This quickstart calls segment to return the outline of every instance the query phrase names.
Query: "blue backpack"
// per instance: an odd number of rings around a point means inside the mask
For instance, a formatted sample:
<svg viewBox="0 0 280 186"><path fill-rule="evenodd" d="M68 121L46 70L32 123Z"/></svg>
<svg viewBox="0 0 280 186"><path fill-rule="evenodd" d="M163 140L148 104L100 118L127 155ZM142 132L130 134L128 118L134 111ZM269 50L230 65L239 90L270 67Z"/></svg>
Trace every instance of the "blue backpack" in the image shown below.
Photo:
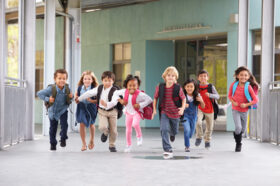
<svg viewBox="0 0 280 186"><path fill-rule="evenodd" d="M244 88L245 96L248 102L251 102L252 100L251 96L249 92L249 87L250 83L248 82L246 82ZM233 86L232 93L232 95L233 97L236 90L239 83L239 81L236 81ZM253 104L255 105L249 106L249 109L257 109L257 104Z"/></svg>

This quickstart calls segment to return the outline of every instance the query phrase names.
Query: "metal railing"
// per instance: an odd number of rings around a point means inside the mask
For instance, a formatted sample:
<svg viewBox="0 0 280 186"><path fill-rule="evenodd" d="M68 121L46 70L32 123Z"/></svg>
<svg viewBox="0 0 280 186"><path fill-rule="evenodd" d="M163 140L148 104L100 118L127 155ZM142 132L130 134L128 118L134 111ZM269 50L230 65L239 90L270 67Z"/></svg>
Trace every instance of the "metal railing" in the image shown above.
<svg viewBox="0 0 280 186"><path fill-rule="evenodd" d="M264 104L268 104L269 106L269 120L265 123L261 123L261 109L251 110L249 112L250 116L249 123L249 137L252 138L257 139L261 139L261 131L262 125L269 125L269 131L266 131L270 134L267 134L269 137L270 142L279 145L280 143L280 81L270 82L269 101L268 103L261 103L259 98L258 108L259 108ZM261 95L261 92L259 92L259 95Z"/></svg>

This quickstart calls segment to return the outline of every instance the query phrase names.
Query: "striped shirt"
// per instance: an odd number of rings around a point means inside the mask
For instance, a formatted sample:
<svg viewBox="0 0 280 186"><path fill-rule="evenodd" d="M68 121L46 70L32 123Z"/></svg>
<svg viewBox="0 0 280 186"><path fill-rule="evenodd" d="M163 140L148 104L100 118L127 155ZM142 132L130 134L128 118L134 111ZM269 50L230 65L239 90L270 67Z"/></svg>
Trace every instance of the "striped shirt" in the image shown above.
<svg viewBox="0 0 280 186"><path fill-rule="evenodd" d="M169 118L173 118L175 119L180 118L179 111L178 107L175 104L173 100L173 91L174 85L170 87L169 88L165 87L164 99L162 100L161 109L161 114L163 113L167 115ZM157 86L155 91L154 98L155 99L157 100L159 97L159 86ZM185 99L185 96L181 87L180 90L179 95L181 100Z"/></svg>

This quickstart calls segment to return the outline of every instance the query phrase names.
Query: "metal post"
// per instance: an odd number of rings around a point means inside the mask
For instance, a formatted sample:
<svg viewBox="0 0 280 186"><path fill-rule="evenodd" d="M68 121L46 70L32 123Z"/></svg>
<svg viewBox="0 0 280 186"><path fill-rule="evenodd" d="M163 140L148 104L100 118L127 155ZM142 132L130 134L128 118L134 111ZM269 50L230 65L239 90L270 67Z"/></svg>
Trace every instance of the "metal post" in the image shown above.
<svg viewBox="0 0 280 186"><path fill-rule="evenodd" d="M5 41L5 2L6 1L2 0L0 2L0 151L3 147L4 129L4 92L5 94L4 87L4 76L5 70L4 71L5 56L7 55L4 55Z"/></svg>
<svg viewBox="0 0 280 186"><path fill-rule="evenodd" d="M238 20L239 18L238 29L238 66L247 66L248 62L247 63L248 47L248 24L249 6L249 0L239 0L239 13Z"/></svg>
<svg viewBox="0 0 280 186"><path fill-rule="evenodd" d="M262 42L261 65L261 93L260 97L261 105L261 126L260 137L262 142L270 142L270 134L269 130L270 128L269 119L270 121L269 112L270 114L269 107L269 85L273 80L274 53L275 28L274 27L274 7L275 3L274 0L262 0Z"/></svg>
<svg viewBox="0 0 280 186"><path fill-rule="evenodd" d="M36 39L36 0L25 0L24 3L24 24L23 29L24 33L23 48L24 48L23 53L23 79L26 80L27 84L26 93L26 121L25 140L30 140L34 139L34 115L35 81L35 61Z"/></svg>
<svg viewBox="0 0 280 186"><path fill-rule="evenodd" d="M55 69L55 21L56 13L55 0L49 0L45 1L45 11L44 34L44 42L45 40L44 47L44 87L45 89L48 85L53 83L53 76ZM47 109L43 108L43 135L48 135L49 131L49 120L47 115L46 114L46 110Z"/></svg>

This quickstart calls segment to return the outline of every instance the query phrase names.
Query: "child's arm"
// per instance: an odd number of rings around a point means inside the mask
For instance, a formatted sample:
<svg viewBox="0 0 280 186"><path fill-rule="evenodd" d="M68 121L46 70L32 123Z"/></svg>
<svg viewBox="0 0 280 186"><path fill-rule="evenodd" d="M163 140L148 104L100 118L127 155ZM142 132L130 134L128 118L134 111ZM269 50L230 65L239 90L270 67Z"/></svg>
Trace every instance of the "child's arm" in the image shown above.
<svg viewBox="0 0 280 186"><path fill-rule="evenodd" d="M209 93L209 98L216 99L217 101L220 97L215 87L212 85L212 93Z"/></svg>
<svg viewBox="0 0 280 186"><path fill-rule="evenodd" d="M112 108L117 105L118 101L119 103L120 96L121 96L125 97L124 96L126 89L122 89L120 90L116 90L114 93L111 101L106 103L106 104L101 104L104 106L108 109ZM105 103L105 101L101 100L103 102L101 103Z"/></svg>
<svg viewBox="0 0 280 186"><path fill-rule="evenodd" d="M98 87L96 87L86 92L76 99L79 101L79 102L91 97L96 96L97 95L97 91Z"/></svg>
<svg viewBox="0 0 280 186"><path fill-rule="evenodd" d="M258 99L254 92L254 91L250 85L249 87L249 92L252 98L252 101L248 103L243 103L239 105L243 108L244 108L248 107L257 103L258 101Z"/></svg>
<svg viewBox="0 0 280 186"><path fill-rule="evenodd" d="M140 97L139 102L134 105L134 108L139 109L141 109L145 107L151 103L153 102L153 101L150 96L149 96L146 94L142 92L140 92L139 97Z"/></svg>
<svg viewBox="0 0 280 186"><path fill-rule="evenodd" d="M196 99L199 103L202 109L203 108L204 109L205 108L205 104L201 96L199 94L196 98Z"/></svg>
<svg viewBox="0 0 280 186"><path fill-rule="evenodd" d="M180 99L182 99L182 105L179 109L179 115L183 115L186 105L186 97L183 92L182 88L180 88L180 92L179 93Z"/></svg>
<svg viewBox="0 0 280 186"><path fill-rule="evenodd" d="M154 95L153 106L153 108L152 121L157 112L156 110L158 95L159 97L159 84L156 88Z"/></svg>
<svg viewBox="0 0 280 186"><path fill-rule="evenodd" d="M37 96L42 100L48 102L52 102L50 103L54 102L54 97L53 99L51 95L52 93L52 88L53 87L49 86L45 89L43 89L37 92Z"/></svg>

